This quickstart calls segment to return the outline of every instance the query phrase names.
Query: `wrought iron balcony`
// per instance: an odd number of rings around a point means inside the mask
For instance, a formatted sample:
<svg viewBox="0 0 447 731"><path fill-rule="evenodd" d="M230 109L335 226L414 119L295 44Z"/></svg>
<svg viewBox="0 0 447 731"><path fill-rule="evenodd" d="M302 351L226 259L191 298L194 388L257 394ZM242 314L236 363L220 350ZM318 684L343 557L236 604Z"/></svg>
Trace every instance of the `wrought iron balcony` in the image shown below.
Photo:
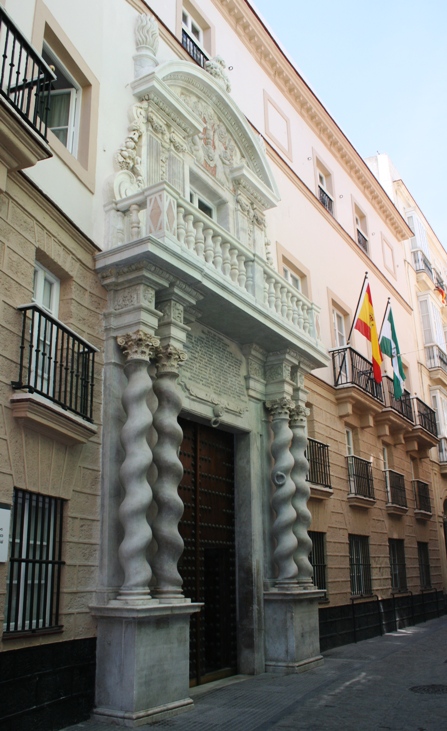
<svg viewBox="0 0 447 731"><path fill-rule="evenodd" d="M435 411L417 397L413 397L413 409L416 425L421 427L430 434L435 437L437 437L437 429Z"/></svg>
<svg viewBox="0 0 447 731"><path fill-rule="evenodd" d="M326 488L331 488L331 482L329 456L329 446L313 439L309 438L307 444L307 457L309 465L308 481L313 484L322 486Z"/></svg>
<svg viewBox="0 0 447 731"><path fill-rule="evenodd" d="M424 482L420 480L413 480L412 482L414 493L416 506L415 510L424 513L431 515L431 505L429 489L429 484Z"/></svg>
<svg viewBox="0 0 447 731"><path fill-rule="evenodd" d="M428 275L430 279L434 280L433 270L431 265L428 259L424 253L421 249L416 249L412 251L413 265L414 269L418 272L424 272Z"/></svg>
<svg viewBox="0 0 447 731"><path fill-rule="evenodd" d="M378 401L384 404L384 398L382 384L378 383L374 380L372 363L350 347L350 346L332 351L332 356L334 380L335 387L348 386L354 385L358 387Z"/></svg>
<svg viewBox="0 0 447 731"><path fill-rule="evenodd" d="M51 81L56 78L49 67L30 45L26 39L19 31L2 6L0 6L0 46L1 50L0 95L9 102L15 111L43 140L47 141L47 122L50 103L50 91Z"/></svg>
<svg viewBox="0 0 447 731"><path fill-rule="evenodd" d="M78 415L87 421L92 422L93 393L94 385L94 362L97 349L59 321L37 304L28 304L18 308L23 314L20 351L19 374L17 381L12 382L12 386L15 390L26 389L31 393L37 393L65 409Z"/></svg>
<svg viewBox="0 0 447 731"><path fill-rule="evenodd" d="M401 399L396 399L394 395L394 386L393 379L387 376L384 376L382 381L385 397L385 406L392 409L408 420L413 423L414 419L411 396L407 390L404 390Z"/></svg>
<svg viewBox="0 0 447 731"><path fill-rule="evenodd" d="M320 201L326 209L327 211L333 215L333 200L329 194L320 186L318 186L319 195L319 199Z"/></svg>
<svg viewBox="0 0 447 731"><path fill-rule="evenodd" d="M205 63L208 59L208 58L198 45L194 41L188 33L182 28L182 46L198 65L199 65L203 68L205 67Z"/></svg>
<svg viewBox="0 0 447 731"><path fill-rule="evenodd" d="M371 462L353 455L346 456L348 470L349 482L349 492L350 496L357 496L363 498L374 499L374 490L372 468Z"/></svg>
<svg viewBox="0 0 447 731"><path fill-rule="evenodd" d="M389 504L406 508L407 504L404 475L389 469L384 471L386 483L387 495Z"/></svg>
<svg viewBox="0 0 447 731"><path fill-rule="evenodd" d="M434 345L425 346L426 357L427 367L430 369L440 369L447 375L447 355L438 345L434 344Z"/></svg>
<svg viewBox="0 0 447 731"><path fill-rule="evenodd" d="M368 241L367 237L363 234L361 230L357 228L357 242L360 248L366 253L368 253L368 244L367 246Z"/></svg>

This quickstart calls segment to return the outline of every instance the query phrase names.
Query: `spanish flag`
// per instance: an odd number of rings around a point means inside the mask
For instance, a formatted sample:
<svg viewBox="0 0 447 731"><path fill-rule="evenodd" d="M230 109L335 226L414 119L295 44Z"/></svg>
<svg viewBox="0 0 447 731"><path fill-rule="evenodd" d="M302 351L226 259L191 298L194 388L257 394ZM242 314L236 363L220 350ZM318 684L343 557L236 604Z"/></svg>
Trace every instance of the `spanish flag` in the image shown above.
<svg viewBox="0 0 447 731"><path fill-rule="evenodd" d="M381 364L383 359L379 343L378 335L371 294L370 286L366 276L360 297L354 327L371 342L373 370L374 380L378 383L382 382Z"/></svg>

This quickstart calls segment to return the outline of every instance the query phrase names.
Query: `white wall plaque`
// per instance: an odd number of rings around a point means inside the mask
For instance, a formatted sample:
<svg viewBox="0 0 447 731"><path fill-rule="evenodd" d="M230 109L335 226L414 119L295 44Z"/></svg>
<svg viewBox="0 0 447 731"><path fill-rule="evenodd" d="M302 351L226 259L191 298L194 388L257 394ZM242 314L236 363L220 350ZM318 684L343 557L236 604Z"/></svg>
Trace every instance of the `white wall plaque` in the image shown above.
<svg viewBox="0 0 447 731"><path fill-rule="evenodd" d="M9 535L10 525L11 507L8 505L0 503L0 563L5 563L8 559Z"/></svg>

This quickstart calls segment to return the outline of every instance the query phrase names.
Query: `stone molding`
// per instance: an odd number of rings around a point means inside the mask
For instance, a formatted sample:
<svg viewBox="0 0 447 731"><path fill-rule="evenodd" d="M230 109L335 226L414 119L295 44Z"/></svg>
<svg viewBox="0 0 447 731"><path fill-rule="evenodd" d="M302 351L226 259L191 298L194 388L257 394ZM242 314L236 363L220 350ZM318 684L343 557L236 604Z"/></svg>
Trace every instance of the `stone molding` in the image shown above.
<svg viewBox="0 0 447 731"><path fill-rule="evenodd" d="M97 434L97 427L78 416L63 409L57 405L37 394L25 393L15 393L10 399L12 414L23 426L53 439L63 444L70 446L77 444L83 444Z"/></svg>

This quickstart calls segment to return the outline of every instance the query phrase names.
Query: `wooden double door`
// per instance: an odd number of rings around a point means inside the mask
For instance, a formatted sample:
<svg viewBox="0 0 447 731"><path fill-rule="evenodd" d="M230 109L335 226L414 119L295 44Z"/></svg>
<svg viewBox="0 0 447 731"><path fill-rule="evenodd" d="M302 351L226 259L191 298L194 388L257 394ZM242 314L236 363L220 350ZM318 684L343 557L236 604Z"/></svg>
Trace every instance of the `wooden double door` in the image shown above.
<svg viewBox="0 0 447 731"><path fill-rule="evenodd" d="M212 681L235 673L237 661L236 634L236 593L234 505L234 435L190 421L182 419L180 423L184 436L180 452L184 473L179 492L185 507L180 529L185 546L179 565L185 596L204 605L200 613L192 615L190 635L190 683L194 685Z"/></svg>

